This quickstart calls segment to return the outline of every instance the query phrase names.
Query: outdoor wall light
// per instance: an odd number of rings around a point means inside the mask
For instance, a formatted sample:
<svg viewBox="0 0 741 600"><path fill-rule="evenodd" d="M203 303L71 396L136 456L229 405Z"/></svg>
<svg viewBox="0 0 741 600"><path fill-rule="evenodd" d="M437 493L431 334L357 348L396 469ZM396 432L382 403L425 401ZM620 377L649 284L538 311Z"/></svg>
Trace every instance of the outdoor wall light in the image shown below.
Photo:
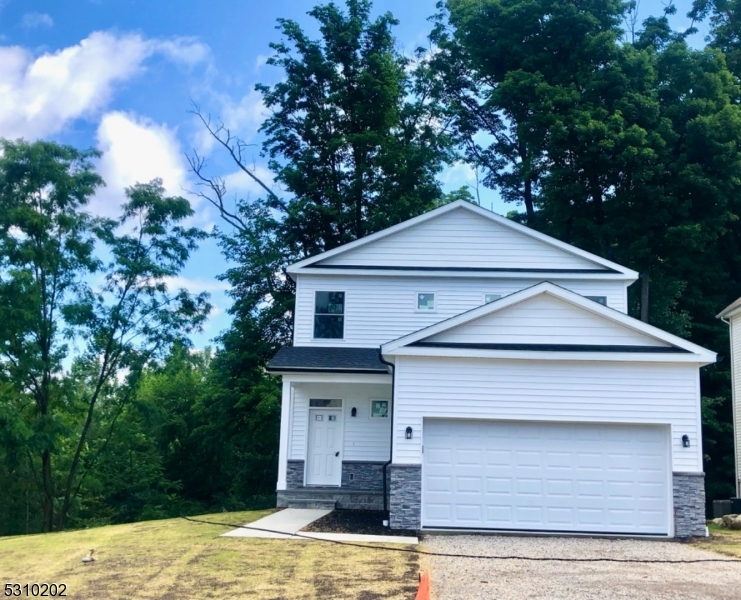
<svg viewBox="0 0 741 600"><path fill-rule="evenodd" d="M690 440L688 436L686 434L682 436L682 444L684 448L689 448L690 446Z"/></svg>
<svg viewBox="0 0 741 600"><path fill-rule="evenodd" d="M351 410L351 417L356 417L357 415L357 408L355 407L354 406Z"/></svg>
<svg viewBox="0 0 741 600"><path fill-rule="evenodd" d="M411 427L407 427L405 431L405 438L408 439L412 439L413 435L413 431Z"/></svg>

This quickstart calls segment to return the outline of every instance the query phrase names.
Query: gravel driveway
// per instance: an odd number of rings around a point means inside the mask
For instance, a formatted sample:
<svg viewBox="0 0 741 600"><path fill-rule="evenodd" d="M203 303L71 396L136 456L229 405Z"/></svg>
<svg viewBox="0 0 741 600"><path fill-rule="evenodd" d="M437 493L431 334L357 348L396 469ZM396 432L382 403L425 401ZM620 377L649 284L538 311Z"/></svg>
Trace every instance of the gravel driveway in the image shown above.
<svg viewBox="0 0 741 600"><path fill-rule="evenodd" d="M741 563L653 564L619 563L574 563L429 557L433 600L476 600L485 599L508 600L532 599L597 600L629 599L634 600L683 600L688 599L741 600ZM686 560L708 558L723 559L727 557L675 542L566 538L489 536L425 536L423 547L431 551L461 554L504 555L582 558L599 557L641 559Z"/></svg>

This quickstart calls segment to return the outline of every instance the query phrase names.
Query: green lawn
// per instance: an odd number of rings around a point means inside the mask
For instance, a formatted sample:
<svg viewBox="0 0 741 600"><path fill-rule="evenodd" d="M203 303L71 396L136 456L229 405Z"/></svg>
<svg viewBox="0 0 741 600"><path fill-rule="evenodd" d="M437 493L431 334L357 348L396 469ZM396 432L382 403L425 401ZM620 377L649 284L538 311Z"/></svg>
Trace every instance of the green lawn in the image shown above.
<svg viewBox="0 0 741 600"><path fill-rule="evenodd" d="M710 534L709 538L699 540L694 543L699 547L724 554L741 558L741 531L729 530L711 523L708 526Z"/></svg>
<svg viewBox="0 0 741 600"><path fill-rule="evenodd" d="M185 600L250 598L255 600L322 599L412 599L415 594L420 567L417 555L333 545L320 542L217 537L231 528L227 526L198 524L179 519L169 519L67 532L0 539L0 573L2 583L66 582L69 599L137 600L142 599ZM220 522L245 523L258 519L271 511L207 514L204 519ZM92 547L99 560L88 567L80 561Z"/></svg>

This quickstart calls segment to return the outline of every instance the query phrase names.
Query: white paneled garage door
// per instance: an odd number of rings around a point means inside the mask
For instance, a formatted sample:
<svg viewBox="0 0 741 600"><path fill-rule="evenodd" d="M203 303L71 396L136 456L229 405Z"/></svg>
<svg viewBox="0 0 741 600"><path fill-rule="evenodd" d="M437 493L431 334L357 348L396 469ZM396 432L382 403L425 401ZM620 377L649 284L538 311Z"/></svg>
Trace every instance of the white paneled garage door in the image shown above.
<svg viewBox="0 0 741 600"><path fill-rule="evenodd" d="M424 424L422 527L437 527L669 535L670 473L668 431L663 427L619 425L446 420L425 419Z"/></svg>

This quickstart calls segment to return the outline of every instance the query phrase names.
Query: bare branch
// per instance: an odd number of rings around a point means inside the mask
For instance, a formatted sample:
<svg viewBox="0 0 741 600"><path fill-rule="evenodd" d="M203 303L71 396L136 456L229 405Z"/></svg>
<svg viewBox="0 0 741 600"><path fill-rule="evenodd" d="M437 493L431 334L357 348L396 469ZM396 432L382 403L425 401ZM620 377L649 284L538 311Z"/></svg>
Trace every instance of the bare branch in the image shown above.
<svg viewBox="0 0 741 600"><path fill-rule="evenodd" d="M256 168L254 164L250 165L247 158L247 149L257 146L253 144L248 144L241 139L232 134L222 121L212 122L210 115L205 115L197 104L193 103L190 113L198 117L212 138L227 151L240 170L264 190L273 201L280 204L281 200L269 186L256 173ZM205 174L206 160L194 151L187 159L193 172L198 178L201 185L209 189L213 196L200 192L194 192L198 196L207 200L218 209L222 217L231 225L240 229L246 229L244 221L234 212L227 210L224 200L227 192L224 180L219 177L209 177Z"/></svg>

